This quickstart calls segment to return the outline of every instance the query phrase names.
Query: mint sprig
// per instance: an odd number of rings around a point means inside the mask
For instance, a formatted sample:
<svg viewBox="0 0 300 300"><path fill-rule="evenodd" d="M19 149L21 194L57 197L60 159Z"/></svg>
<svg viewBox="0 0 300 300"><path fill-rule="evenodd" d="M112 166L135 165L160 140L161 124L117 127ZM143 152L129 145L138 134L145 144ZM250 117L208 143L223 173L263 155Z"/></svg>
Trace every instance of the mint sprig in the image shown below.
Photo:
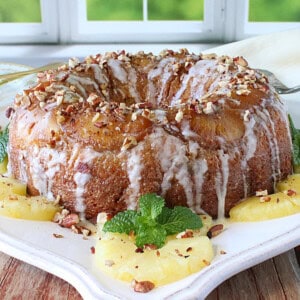
<svg viewBox="0 0 300 300"><path fill-rule="evenodd" d="M288 115L288 119L289 119L291 135L293 147L293 164L294 170L297 174L298 173L300 172L300 130L295 128L294 124L290 115Z"/></svg>
<svg viewBox="0 0 300 300"><path fill-rule="evenodd" d="M8 135L9 136L8 126L6 126L3 131L0 131L0 163L2 163L6 157L7 155Z"/></svg>
<svg viewBox="0 0 300 300"><path fill-rule="evenodd" d="M163 198L155 194L146 194L139 198L139 208L137 211L129 210L119 213L110 220L105 223L103 229L104 232L130 233L134 233L135 237L135 242L137 247L142 247L147 244L152 244L157 246L157 248L161 248L165 243L167 236L181 232L187 229L198 229L203 226L200 218L187 207L176 206L172 209L165 207L165 202Z"/></svg>

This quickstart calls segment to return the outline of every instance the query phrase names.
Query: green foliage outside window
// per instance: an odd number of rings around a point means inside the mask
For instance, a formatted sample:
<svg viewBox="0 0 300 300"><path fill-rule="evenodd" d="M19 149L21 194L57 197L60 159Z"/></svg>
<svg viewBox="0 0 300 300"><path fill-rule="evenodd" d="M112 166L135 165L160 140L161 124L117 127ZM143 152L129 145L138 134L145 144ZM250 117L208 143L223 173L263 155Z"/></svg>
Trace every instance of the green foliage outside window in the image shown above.
<svg viewBox="0 0 300 300"><path fill-rule="evenodd" d="M41 22L40 1L38 0L2 0L0 3L0 22Z"/></svg>
<svg viewBox="0 0 300 300"><path fill-rule="evenodd" d="M249 0L249 21L266 22L300 22L300 0Z"/></svg>
<svg viewBox="0 0 300 300"><path fill-rule="evenodd" d="M87 16L88 20L143 20L143 0L87 0ZM203 6L204 0L148 0L148 20L203 20Z"/></svg>
<svg viewBox="0 0 300 300"><path fill-rule="evenodd" d="M143 19L143 0L87 0L87 20L130 20L134 21ZM253 22L257 21L262 22L300 22L300 0L249 0L249 21ZM148 20L203 20L203 12L204 0L148 0ZM40 4L40 0L2 0L0 3L0 22L41 22Z"/></svg>

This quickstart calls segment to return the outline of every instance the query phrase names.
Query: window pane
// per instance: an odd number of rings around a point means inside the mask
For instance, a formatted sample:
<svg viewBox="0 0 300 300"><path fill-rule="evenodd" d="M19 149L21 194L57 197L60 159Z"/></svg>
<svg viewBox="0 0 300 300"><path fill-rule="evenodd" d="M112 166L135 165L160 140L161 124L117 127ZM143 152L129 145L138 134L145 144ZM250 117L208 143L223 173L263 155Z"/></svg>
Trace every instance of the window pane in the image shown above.
<svg viewBox="0 0 300 300"><path fill-rule="evenodd" d="M249 21L266 22L298 22L300 21L300 1L298 0L249 0Z"/></svg>
<svg viewBox="0 0 300 300"><path fill-rule="evenodd" d="M0 22L41 22L41 17L40 0L8 0L6 1L2 0L0 3Z"/></svg>
<svg viewBox="0 0 300 300"><path fill-rule="evenodd" d="M151 20L203 20L204 0L175 0L177 1L171 0L148 0L148 19Z"/></svg>
<svg viewBox="0 0 300 300"><path fill-rule="evenodd" d="M143 0L87 0L87 19L91 21L94 20L142 20L143 18Z"/></svg>

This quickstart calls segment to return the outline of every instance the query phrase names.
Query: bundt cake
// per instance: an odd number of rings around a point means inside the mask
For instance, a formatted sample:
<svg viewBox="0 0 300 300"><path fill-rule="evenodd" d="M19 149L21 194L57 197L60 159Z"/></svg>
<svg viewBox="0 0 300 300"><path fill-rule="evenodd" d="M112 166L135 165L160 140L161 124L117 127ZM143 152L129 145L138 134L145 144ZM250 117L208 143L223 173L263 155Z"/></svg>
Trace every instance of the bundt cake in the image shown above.
<svg viewBox="0 0 300 300"><path fill-rule="evenodd" d="M113 213L128 209L135 209L140 195L151 192L163 195L168 206L186 205L198 213L205 212L216 218L228 214L230 208L246 196L252 195L259 190L273 191L274 184L291 173L291 141L286 113L282 102L263 74L251 68L243 57L232 58L225 56L191 54L186 50L175 52L167 50L157 56L140 52L133 55L122 51L118 53L113 52L88 57L82 62L74 58L58 69L38 74L38 84L16 96L10 115L9 154L11 175L28 183L28 191L31 195L42 194L51 199L57 199L70 211L80 213L88 219L103 211Z"/></svg>

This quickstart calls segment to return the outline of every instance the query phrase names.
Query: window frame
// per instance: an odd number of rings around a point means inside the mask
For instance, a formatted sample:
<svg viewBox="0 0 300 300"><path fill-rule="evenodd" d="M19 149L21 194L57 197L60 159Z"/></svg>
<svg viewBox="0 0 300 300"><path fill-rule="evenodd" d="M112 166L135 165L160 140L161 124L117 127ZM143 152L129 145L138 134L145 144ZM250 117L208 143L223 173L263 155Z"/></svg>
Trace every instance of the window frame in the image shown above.
<svg viewBox="0 0 300 300"><path fill-rule="evenodd" d="M249 6L250 8L249 2L252 0L244 0L243 15L240 15L241 21L242 26L238 29L236 33L235 40L239 40L259 35L268 34L276 32L294 29L300 27L300 22L254 22L249 21Z"/></svg>
<svg viewBox="0 0 300 300"><path fill-rule="evenodd" d="M186 42L213 41L219 38L214 34L213 25L213 10L207 7L213 6L213 1L204 0L205 5L204 10L204 21L151 21L147 20L145 9L145 0L144 1L143 15L146 20L140 21L88 21L86 14L86 0L65 0L61 2L60 11L64 17L69 10L68 19L60 18L60 28L64 28L69 27L61 35L61 41L65 43L142 43L154 43Z"/></svg>
<svg viewBox="0 0 300 300"><path fill-rule="evenodd" d="M225 43L243 39L248 37L296 28L300 26L300 22L248 22L249 0L204 0L204 21L151 21L147 20L147 12L143 7L143 14L145 21L87 21L86 0L41 0L42 23L0 23L0 34L1 44L51 43L68 44L93 43L95 44L124 43L199 43L220 42ZM143 0L144 4L148 0Z"/></svg>
<svg viewBox="0 0 300 300"><path fill-rule="evenodd" d="M57 18L58 4L58 0L40 0L41 13L41 17L42 21L39 23L24 22L12 23L0 23L0 32L1 44L8 44L15 43L13 44L32 43L54 43L58 42L58 25Z"/></svg>

